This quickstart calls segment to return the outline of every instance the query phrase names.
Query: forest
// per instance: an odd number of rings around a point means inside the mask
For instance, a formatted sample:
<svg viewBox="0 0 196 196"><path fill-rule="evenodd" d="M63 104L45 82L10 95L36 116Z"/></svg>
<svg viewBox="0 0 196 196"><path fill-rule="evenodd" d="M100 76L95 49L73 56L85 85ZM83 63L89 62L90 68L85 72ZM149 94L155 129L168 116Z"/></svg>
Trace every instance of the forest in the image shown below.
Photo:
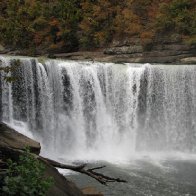
<svg viewBox="0 0 196 196"><path fill-rule="evenodd" d="M167 35L168 40L180 39L185 44L196 44L196 4L194 0L124 0L120 1L114 0L29 0L8 0L4 1L0 0L0 44L6 48L10 48L13 50L27 49L29 54L35 54L41 51L48 52L71 52L81 50L98 50L110 45L115 40L122 40L127 38L132 39L138 38L144 47L157 42L162 35Z"/></svg>

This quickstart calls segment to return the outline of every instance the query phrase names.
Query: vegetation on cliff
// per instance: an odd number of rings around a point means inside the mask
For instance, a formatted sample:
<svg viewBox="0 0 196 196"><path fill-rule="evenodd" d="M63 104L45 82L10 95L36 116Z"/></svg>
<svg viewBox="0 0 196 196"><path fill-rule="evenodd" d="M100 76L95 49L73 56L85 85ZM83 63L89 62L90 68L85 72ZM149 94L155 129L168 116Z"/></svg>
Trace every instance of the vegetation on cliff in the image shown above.
<svg viewBox="0 0 196 196"><path fill-rule="evenodd" d="M75 51L79 49L87 49L104 47L109 44L114 40L130 38L139 39L143 46L147 46L154 42L167 33L167 39L172 41L177 39L188 44L196 44L196 16L195 18L196 5L194 1L190 0L125 0L121 1L113 0L42 0L9 0L0 2L0 44L13 49L28 49L29 53L33 54L39 51L56 52L66 52Z"/></svg>

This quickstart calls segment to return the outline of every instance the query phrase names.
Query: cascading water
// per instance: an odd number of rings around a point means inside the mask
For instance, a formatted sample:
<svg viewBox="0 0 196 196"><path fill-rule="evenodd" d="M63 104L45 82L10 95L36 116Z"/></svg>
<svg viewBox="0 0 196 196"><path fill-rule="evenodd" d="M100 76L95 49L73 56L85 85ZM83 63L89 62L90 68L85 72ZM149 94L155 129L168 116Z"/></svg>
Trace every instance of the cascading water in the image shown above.
<svg viewBox="0 0 196 196"><path fill-rule="evenodd" d="M127 160L131 159L133 155L143 151L150 152L171 152L176 151L190 153L196 153L196 66L174 65L124 64L81 62L71 61L51 60L41 63L37 59L29 58L0 57L1 66L10 66L15 59L19 59L20 65L17 69L12 72L12 76L18 79L11 84L7 83L3 80L3 73L1 73L1 114L3 121L15 127L17 126L19 131L26 130L25 134L35 138L42 143L42 153L52 157L75 160L93 159L104 160L123 159Z"/></svg>

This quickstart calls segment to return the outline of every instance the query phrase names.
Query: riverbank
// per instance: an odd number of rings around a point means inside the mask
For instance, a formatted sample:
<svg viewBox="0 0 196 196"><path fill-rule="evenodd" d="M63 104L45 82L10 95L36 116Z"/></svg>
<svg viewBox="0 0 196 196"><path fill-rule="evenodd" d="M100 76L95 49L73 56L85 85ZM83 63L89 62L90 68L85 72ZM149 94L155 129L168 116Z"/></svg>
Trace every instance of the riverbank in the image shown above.
<svg viewBox="0 0 196 196"><path fill-rule="evenodd" d="M165 49L163 49L155 50L147 52L135 52L137 51L137 47L124 46L122 47L114 47L108 48L104 50L90 52L92 51L82 51L67 53L54 53L50 54L46 53L42 54L43 53L38 53L34 55L30 55L28 52L24 51L1 51L0 54L12 55L29 56L37 57L41 56L45 56L49 58L57 58L69 60L86 60L103 62L122 63L148 63L179 64L196 64L196 49L192 46L190 51L188 47L181 45L169 45L167 46L159 46ZM177 50L175 49L180 48L182 49Z"/></svg>
<svg viewBox="0 0 196 196"><path fill-rule="evenodd" d="M153 42L151 44L145 45L142 43L140 39L131 39L115 40L107 47L103 48L98 51L82 51L70 53L63 53L53 54L52 56L56 58L61 58L75 60L91 60L105 62L122 63L120 62L127 63L148 63L179 64L196 64L196 44L187 44L179 40L168 40L165 36L163 38Z"/></svg>
<svg viewBox="0 0 196 196"><path fill-rule="evenodd" d="M19 133L10 127L3 123L0 123L0 178L0 190L1 190L4 179L5 172L4 172L7 167L6 162L6 160L10 159L16 162L18 161L19 157L25 149L28 146L31 153L38 155L40 154L41 147L39 143ZM40 160L44 166L45 167L44 178L52 177L53 179L53 184L50 188L46 195L49 196L55 195L62 196L84 196L82 195L90 196L88 195L95 196L102 196L102 194L97 192L96 190L91 187L92 188L84 188L81 190L72 182L66 179L63 175L59 173L57 169L48 163Z"/></svg>
<svg viewBox="0 0 196 196"><path fill-rule="evenodd" d="M73 60L87 60L103 62L122 63L156 63L171 64L169 63L176 64L196 64L196 56L191 54L181 54L179 53L175 55L171 55L169 56L164 53L158 52L150 52L134 54L126 54L128 53L122 54L117 54L113 53L110 55L103 52L75 52L73 53L63 53L55 54L54 53L53 58L59 58Z"/></svg>

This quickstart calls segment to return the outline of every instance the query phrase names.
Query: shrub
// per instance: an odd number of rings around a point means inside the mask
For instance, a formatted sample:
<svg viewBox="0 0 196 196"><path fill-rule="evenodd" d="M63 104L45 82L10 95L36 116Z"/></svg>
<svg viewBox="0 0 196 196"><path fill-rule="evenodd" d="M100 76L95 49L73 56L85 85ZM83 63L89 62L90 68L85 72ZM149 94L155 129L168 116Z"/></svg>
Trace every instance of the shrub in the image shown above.
<svg viewBox="0 0 196 196"><path fill-rule="evenodd" d="M44 174L45 168L43 164L41 162L34 158L34 156L28 151L30 150L26 150L19 158L19 162L13 162L12 160L8 160L8 169L6 177L4 179L4 184L2 190L2 195L19 195L24 196L28 195L33 196L37 196L37 195L41 196L45 195L48 190L52 184L54 179L50 178L44 178Z"/></svg>

